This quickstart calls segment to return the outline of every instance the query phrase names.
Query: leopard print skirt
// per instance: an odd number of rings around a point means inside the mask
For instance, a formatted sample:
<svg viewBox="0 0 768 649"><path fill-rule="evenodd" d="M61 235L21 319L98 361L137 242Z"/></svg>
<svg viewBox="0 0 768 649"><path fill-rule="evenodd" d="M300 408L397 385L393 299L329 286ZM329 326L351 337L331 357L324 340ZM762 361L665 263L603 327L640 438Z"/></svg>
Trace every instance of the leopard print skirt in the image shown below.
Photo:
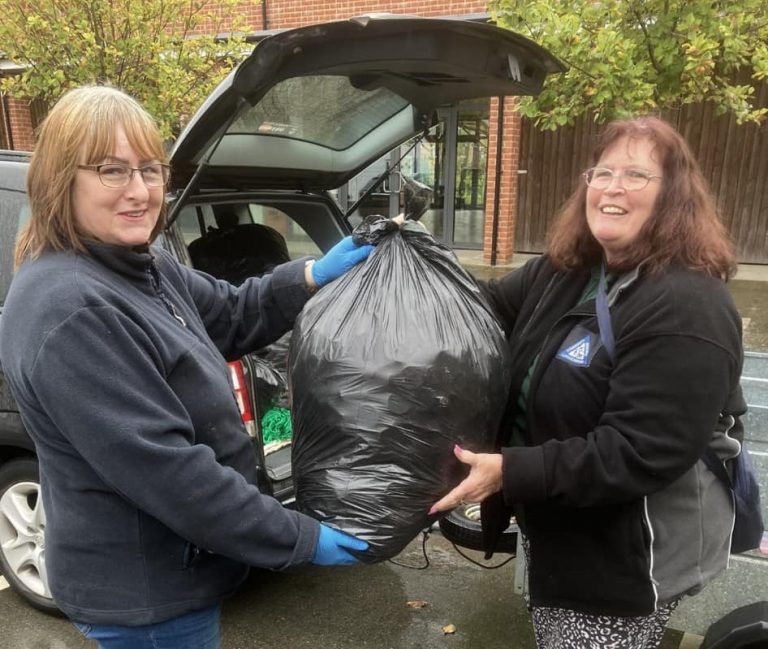
<svg viewBox="0 0 768 649"><path fill-rule="evenodd" d="M527 591L524 596L531 613L537 649L658 649L663 639L665 628L680 599L676 600L658 608L655 612L647 616L621 617L580 613L569 609L546 607L531 607ZM521 538L526 562L530 562L530 548L528 539L524 536Z"/></svg>
<svg viewBox="0 0 768 649"><path fill-rule="evenodd" d="M531 611L537 649L658 649L663 638L664 630L678 602L673 602L646 616L632 617L617 617L601 615L589 615L562 608L534 607Z"/></svg>

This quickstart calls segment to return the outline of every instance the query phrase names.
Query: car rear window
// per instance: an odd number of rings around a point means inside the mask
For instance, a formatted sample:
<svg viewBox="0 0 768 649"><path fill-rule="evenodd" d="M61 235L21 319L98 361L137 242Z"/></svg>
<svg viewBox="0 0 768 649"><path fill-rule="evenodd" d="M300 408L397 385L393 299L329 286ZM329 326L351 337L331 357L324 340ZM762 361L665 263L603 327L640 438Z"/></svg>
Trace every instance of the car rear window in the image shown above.
<svg viewBox="0 0 768 649"><path fill-rule="evenodd" d="M283 239L291 260L306 256L318 257L322 255L322 251L301 225L284 212L272 206L244 202L240 203L205 204L187 205L180 211L177 222L185 242L192 252L204 249L206 238L214 245L217 238L231 227L234 231L241 230L243 235L248 235L247 225L252 224L266 226ZM254 255L263 254L263 247L254 245ZM212 270L202 267L207 273ZM238 255L243 251L238 248ZM196 255L192 255L193 263Z"/></svg>
<svg viewBox="0 0 768 649"><path fill-rule="evenodd" d="M322 75L290 78L274 86L261 101L238 118L228 129L228 134L256 133L263 135L271 135L310 142L335 150L347 149L381 124L410 105L406 100L385 88L366 90L354 87L348 77Z"/></svg>

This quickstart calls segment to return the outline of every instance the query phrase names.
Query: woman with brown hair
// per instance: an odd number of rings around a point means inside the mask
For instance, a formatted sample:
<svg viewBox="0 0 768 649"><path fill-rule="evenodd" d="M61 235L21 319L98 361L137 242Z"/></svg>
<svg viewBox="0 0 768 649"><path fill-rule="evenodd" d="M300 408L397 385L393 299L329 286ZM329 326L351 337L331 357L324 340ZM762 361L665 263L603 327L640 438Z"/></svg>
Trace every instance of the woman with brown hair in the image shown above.
<svg viewBox="0 0 768 649"><path fill-rule="evenodd" d="M587 646L629 649L652 649L659 645L668 619L681 596L695 593L727 566L734 512L729 493L700 458L711 447L722 460L738 455L742 436L738 418L746 411L739 384L743 356L740 318L725 283L735 270L734 255L698 165L682 137L668 123L652 117L614 121L605 127L583 181L566 204L552 231L547 253L497 281L488 281L485 290L507 332L513 354L513 378L506 420L499 437L497 453L478 454L457 448L456 456L470 467L468 477L434 506L434 511L448 510L462 501L483 502L482 517L489 552L514 512L522 529L529 563L528 596L539 649L582 649Z"/></svg>

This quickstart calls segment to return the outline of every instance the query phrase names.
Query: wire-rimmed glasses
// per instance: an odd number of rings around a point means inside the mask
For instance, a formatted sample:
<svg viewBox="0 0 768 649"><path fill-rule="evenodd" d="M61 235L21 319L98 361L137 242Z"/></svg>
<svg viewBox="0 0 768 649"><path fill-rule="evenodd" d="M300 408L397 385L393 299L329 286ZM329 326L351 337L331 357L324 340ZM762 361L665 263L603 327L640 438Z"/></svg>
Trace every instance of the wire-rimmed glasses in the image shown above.
<svg viewBox="0 0 768 649"><path fill-rule="evenodd" d="M107 187L114 188L121 188L127 186L131 181L135 172L139 172L144 183L149 187L162 187L166 185L170 176L170 166L162 163L155 163L136 168L117 163L106 163L95 165L78 165L78 168L96 172L102 184Z"/></svg>
<svg viewBox="0 0 768 649"><path fill-rule="evenodd" d="M660 179L663 177L657 175L653 175L643 170L630 168L617 171L608 168L598 167L588 169L583 174L586 184L593 189L606 190L612 183L615 177L618 177L619 184L622 188L628 191L637 191L645 188L651 180Z"/></svg>

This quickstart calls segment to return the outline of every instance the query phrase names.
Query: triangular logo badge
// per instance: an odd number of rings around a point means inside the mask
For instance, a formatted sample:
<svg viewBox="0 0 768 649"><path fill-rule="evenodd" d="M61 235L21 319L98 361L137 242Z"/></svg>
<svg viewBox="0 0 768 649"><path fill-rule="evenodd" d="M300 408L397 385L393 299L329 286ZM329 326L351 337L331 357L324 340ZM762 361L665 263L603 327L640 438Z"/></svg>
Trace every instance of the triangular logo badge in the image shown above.
<svg viewBox="0 0 768 649"><path fill-rule="evenodd" d="M570 363L581 366L588 366L591 343L591 336L586 336L558 353L558 357Z"/></svg>

